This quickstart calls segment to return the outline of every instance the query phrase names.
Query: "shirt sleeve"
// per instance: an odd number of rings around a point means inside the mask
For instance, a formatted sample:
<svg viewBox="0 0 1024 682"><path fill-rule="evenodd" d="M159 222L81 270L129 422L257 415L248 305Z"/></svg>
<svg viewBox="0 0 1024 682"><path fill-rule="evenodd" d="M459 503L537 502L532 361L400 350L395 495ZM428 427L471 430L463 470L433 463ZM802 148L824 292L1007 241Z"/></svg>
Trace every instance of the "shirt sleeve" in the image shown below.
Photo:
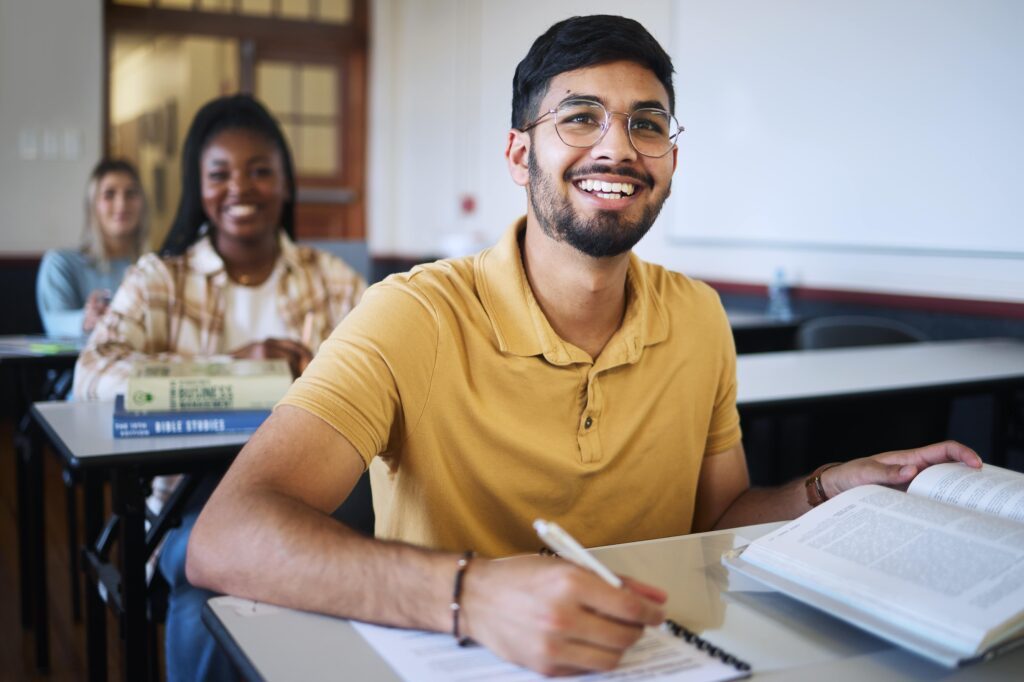
<svg viewBox="0 0 1024 682"><path fill-rule="evenodd" d="M76 400L111 399L123 392L134 364L141 361L174 359L184 357L172 352L168 345L167 321L171 299L171 275L156 256L145 256L137 266L130 267L104 315L98 322L79 357L75 370L73 393Z"/></svg>
<svg viewBox="0 0 1024 682"><path fill-rule="evenodd" d="M75 271L78 266L68 255L60 251L50 250L45 253L40 264L36 285L37 305L46 333L51 336L62 336L75 337L83 335L84 309L85 297L78 289Z"/></svg>
<svg viewBox="0 0 1024 682"><path fill-rule="evenodd" d="M368 289L359 304L341 323L324 343L311 363L280 403L299 407L322 419L352 443L367 465L376 456L397 457L402 441L414 430L426 404L437 355L439 326L436 312L428 300L407 284L383 282Z"/></svg>
<svg viewBox="0 0 1024 682"><path fill-rule="evenodd" d="M720 339L717 352L717 359L720 370L711 420L705 450L705 454L712 455L731 449L743 440L739 415L736 402L737 396L736 355L735 345L730 324L724 310L719 302L717 306L717 314L719 318L715 324L719 333L715 335Z"/></svg>

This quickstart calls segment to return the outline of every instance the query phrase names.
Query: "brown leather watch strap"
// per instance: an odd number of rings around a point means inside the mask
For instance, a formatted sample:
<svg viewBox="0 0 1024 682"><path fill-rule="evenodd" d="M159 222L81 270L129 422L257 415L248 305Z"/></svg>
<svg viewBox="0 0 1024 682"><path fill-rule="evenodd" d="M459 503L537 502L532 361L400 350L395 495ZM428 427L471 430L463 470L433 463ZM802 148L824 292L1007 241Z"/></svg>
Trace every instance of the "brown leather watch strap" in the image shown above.
<svg viewBox="0 0 1024 682"><path fill-rule="evenodd" d="M824 472L829 469L840 465L843 462L835 462L822 465L815 469L805 481L804 485L805 487L808 505L813 508L830 499L825 492L821 481L821 477Z"/></svg>

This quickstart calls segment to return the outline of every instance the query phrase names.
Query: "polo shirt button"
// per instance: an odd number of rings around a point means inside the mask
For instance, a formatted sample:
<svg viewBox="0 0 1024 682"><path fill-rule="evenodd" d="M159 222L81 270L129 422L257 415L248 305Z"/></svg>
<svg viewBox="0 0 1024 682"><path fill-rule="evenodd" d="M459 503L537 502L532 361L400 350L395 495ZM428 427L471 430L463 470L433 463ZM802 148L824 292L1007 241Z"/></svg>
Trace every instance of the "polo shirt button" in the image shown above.
<svg viewBox="0 0 1024 682"><path fill-rule="evenodd" d="M585 419L584 425L585 429L589 429L592 425L593 421L591 417L589 416Z"/></svg>

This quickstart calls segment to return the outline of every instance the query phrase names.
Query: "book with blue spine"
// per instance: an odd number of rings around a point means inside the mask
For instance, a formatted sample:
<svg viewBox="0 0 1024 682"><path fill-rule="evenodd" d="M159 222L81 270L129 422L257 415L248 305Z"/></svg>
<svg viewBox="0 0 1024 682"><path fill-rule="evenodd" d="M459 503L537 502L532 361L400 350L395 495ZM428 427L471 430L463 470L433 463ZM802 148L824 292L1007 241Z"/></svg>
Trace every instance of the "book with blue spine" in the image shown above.
<svg viewBox="0 0 1024 682"><path fill-rule="evenodd" d="M116 395L113 416L113 437L118 438L145 437L155 436L253 432L270 414L272 409L210 410L144 412L126 410L124 395Z"/></svg>

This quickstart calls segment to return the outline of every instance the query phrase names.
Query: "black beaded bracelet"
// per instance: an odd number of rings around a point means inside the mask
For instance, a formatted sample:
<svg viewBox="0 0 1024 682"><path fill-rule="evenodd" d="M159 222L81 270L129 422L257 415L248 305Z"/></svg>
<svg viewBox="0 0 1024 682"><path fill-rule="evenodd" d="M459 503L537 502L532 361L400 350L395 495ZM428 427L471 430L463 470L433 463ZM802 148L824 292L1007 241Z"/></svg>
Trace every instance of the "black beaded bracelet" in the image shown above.
<svg viewBox="0 0 1024 682"><path fill-rule="evenodd" d="M462 554L458 561L454 581L452 600L450 606L453 615L452 628L452 634L460 646L466 646L470 641L468 637L461 636L460 629L461 598L462 594L464 576L470 561L474 556L474 551L467 551Z"/></svg>

